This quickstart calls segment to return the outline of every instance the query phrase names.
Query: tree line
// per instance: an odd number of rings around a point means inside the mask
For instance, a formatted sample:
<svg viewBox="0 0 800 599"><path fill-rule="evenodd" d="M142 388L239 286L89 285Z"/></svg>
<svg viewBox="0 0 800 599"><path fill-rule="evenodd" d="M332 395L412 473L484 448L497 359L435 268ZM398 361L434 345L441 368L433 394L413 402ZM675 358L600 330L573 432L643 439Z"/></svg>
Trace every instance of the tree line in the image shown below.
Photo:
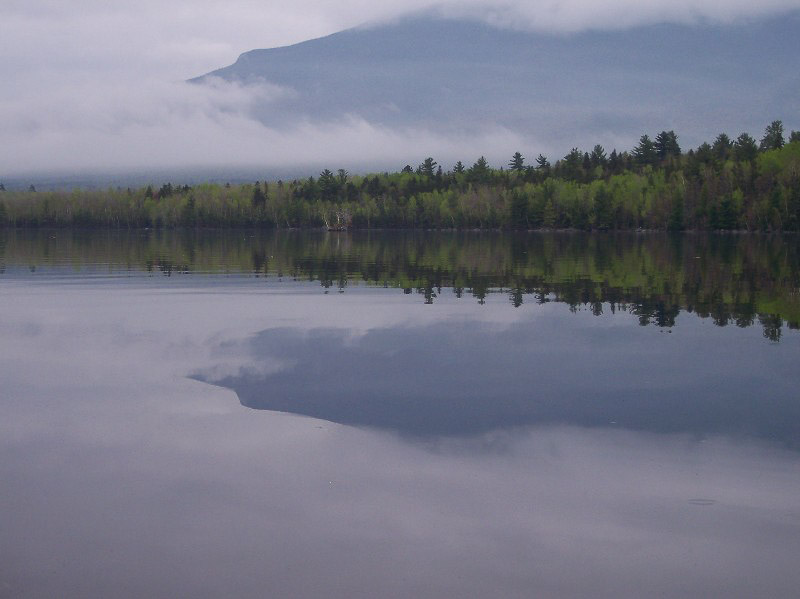
<svg viewBox="0 0 800 599"><path fill-rule="evenodd" d="M244 236L240 230L180 229L170 230L67 229L63 230L0 229L0 280L18 271L42 273L64 268L125 275L184 276L193 273L237 274L276 282L298 280L317 281L322 287L343 290L352 285L365 284L402 289L406 293L416 293L431 304L444 294L471 297L482 304L490 295L505 294L512 306L553 301L567 303L572 310L587 310L599 315L606 310L627 311L637 316L641 325L674 326L684 310L712 320L717 326L762 326L767 339L779 340L783 327L800 327L800 246L793 235L682 235L623 232L594 235L581 232L501 233L491 232L357 231L345 236L318 231L254 230Z"/></svg>
<svg viewBox="0 0 800 599"><path fill-rule="evenodd" d="M156 227L391 228L469 229L700 230L800 231L800 131L791 131L787 140L781 120L767 126L760 142L745 132L733 139L723 132L712 142L684 152L674 131L662 131L652 138L645 133L631 151L607 151L600 144L585 152L577 147L553 162L540 153L531 164L517 151L502 168L493 168L483 156L467 167L460 161L446 171L430 156L415 167L406 164L400 171L360 175L326 169L317 176L289 181L267 181L241 185L217 184L147 186L139 189L77 190L69 192L6 191L0 183L0 225L19 227L64 226L130 228Z"/></svg>

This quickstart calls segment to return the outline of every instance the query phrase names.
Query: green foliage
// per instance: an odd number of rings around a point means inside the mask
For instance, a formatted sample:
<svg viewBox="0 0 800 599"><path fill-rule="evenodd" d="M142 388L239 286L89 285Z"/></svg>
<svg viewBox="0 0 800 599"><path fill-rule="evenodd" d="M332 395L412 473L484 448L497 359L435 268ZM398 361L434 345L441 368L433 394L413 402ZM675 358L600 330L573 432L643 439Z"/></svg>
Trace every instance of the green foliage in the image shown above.
<svg viewBox="0 0 800 599"><path fill-rule="evenodd" d="M741 133L734 144L734 155L737 161L752 161L757 157L758 149L755 139L747 133Z"/></svg>
<svg viewBox="0 0 800 599"><path fill-rule="evenodd" d="M655 144L651 139L647 134L641 136L639 143L633 151L634 158L637 164L642 165L652 165L656 163L658 159L658 152Z"/></svg>
<svg viewBox="0 0 800 599"><path fill-rule="evenodd" d="M679 309L689 310L720 325L750 326L760 321L768 338L778 339L783 326L800 327L800 269L800 246L792 236L696 235L631 234L611 231L601 235L566 233L503 234L451 232L435 235L412 231L389 235L375 235L370 232L339 233L254 230L248 232L181 229L174 231L89 231L78 229L64 231L0 229L0 248L6 264L33 265L71 264L75 268L91 268L106 263L110 271L128 272L136 269L167 275L177 272L240 272L264 277L284 274L342 288L355 281L416 290L430 300L438 288L451 287L457 294L467 292L481 302L489 293L513 293L512 302L520 303L550 296L575 308L610 303L612 308L636 313L642 323L671 327ZM535 187L540 197L531 197L529 207L547 201L548 219L565 218L553 198L569 203L570 194L587 192L588 187L549 181L546 189ZM413 209L421 218L446 220L456 198L447 191L425 194ZM613 182L641 193L640 178ZM596 199L606 184L601 182L592 187ZM535 186L527 184L518 189L529 195ZM207 190L195 188L196 197L204 197ZM317 202L316 207L332 209L332 204ZM731 206L736 207L737 198L731 195Z"/></svg>
<svg viewBox="0 0 800 599"><path fill-rule="evenodd" d="M429 177L433 177L435 173L435 168L438 163L432 158L428 156L419 167L419 172L424 176Z"/></svg>
<svg viewBox="0 0 800 599"><path fill-rule="evenodd" d="M782 121L776 120L766 127L764 136L761 141L760 148L763 151L773 150L782 148L784 144L784 130Z"/></svg>
<svg viewBox="0 0 800 599"><path fill-rule="evenodd" d="M491 228L522 229L539 228L699 230L703 229L800 230L800 142L782 143L782 123L776 120L767 129L761 152L751 136L742 132L734 142L724 134L683 155L673 131L661 131L654 141L644 134L632 152L607 151L598 144L588 153L576 147L553 165L540 153L533 167L526 166L520 151L511 156L509 171L494 169L483 156L467 169L460 161L447 173L431 157L426 158L414 172L408 164L399 172L351 176L347 171L324 169L317 178L238 185L201 184L193 187L168 183L136 189L53 191L2 191L1 224L14 227L68 226L126 228L157 227L318 227L345 222L355 228Z"/></svg>
<svg viewBox="0 0 800 599"><path fill-rule="evenodd" d="M677 136L674 131L670 130L671 131L663 131L657 135L654 144L657 156L659 159L663 160L671 156L675 156L676 157L681 155L681 150L677 140Z"/></svg>
<svg viewBox="0 0 800 599"><path fill-rule="evenodd" d="M520 172L524 170L524 159L521 153L517 151L510 160L508 164L510 170Z"/></svg>
<svg viewBox="0 0 800 599"><path fill-rule="evenodd" d="M536 168L543 171L549 171L551 166L548 160L543 154L539 154L536 159L537 166Z"/></svg>
<svg viewBox="0 0 800 599"><path fill-rule="evenodd" d="M732 149L733 145L730 139L725 133L721 133L715 140L712 146L712 151L716 159L722 162L726 161Z"/></svg>

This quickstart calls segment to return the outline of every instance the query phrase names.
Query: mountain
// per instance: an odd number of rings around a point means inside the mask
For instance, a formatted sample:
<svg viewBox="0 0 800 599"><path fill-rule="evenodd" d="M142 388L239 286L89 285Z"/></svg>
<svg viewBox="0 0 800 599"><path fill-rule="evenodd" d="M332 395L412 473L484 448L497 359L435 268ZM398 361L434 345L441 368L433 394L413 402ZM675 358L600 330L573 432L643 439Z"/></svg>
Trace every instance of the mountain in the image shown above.
<svg viewBox="0 0 800 599"><path fill-rule="evenodd" d="M520 134L544 147L568 150L570 146L600 143L610 146L665 129L676 129L685 147L712 139L723 130L734 136L745 129L758 138L768 122L780 118L795 127L800 108L800 11L781 18L729 25L657 25L612 32L588 32L560 35L498 29L484 23L418 16L387 24L359 27L290 46L245 52L235 63L192 80L200 84L212 77L248 83L264 81L289 90L282 98L254 105L254 116L269 126L280 127L300 120L321 123L356 117L387 127L411 127L444 132L479 132L499 126Z"/></svg>

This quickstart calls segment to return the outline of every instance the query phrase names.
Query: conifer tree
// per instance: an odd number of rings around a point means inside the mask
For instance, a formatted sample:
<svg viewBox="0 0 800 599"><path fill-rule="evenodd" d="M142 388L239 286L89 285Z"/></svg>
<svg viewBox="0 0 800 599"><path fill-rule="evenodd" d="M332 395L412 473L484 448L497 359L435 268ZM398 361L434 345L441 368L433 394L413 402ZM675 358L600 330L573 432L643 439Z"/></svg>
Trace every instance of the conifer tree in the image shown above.
<svg viewBox="0 0 800 599"><path fill-rule="evenodd" d="M651 165L656 163L658 156L654 142L646 134L641 136L639 143L633 150L633 155L636 162L641 165Z"/></svg>
<svg viewBox="0 0 800 599"><path fill-rule="evenodd" d="M517 151L510 160L508 164L510 170L520 172L524 170L524 159L521 153Z"/></svg>
<svg viewBox="0 0 800 599"><path fill-rule="evenodd" d="M782 121L776 120L766 127L764 136L761 141L760 146L760 150L765 151L769 150L780 149L784 144L784 130Z"/></svg>

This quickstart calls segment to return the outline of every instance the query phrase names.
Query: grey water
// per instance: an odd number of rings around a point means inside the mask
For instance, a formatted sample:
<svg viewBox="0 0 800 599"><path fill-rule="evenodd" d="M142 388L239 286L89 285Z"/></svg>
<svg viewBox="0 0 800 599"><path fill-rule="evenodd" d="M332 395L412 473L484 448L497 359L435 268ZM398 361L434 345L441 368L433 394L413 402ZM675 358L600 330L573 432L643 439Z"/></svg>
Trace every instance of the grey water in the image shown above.
<svg viewBox="0 0 800 599"><path fill-rule="evenodd" d="M800 263L796 236L535 233L531 234L389 232L133 231L0 231L0 597L220 597L486 597L792 596L800 583L800 332Z"/></svg>

